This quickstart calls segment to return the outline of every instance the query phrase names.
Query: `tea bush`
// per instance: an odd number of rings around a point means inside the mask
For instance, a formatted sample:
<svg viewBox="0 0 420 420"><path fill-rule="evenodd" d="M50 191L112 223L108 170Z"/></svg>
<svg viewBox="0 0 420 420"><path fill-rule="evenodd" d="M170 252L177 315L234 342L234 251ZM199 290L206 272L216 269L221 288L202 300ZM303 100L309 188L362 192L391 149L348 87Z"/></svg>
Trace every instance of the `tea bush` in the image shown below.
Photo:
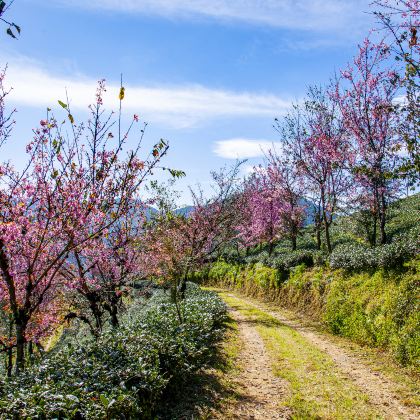
<svg viewBox="0 0 420 420"><path fill-rule="evenodd" d="M382 268L395 268L402 267L405 262L418 255L420 248L419 233L417 228L411 230L409 233L397 239L392 243L372 248L359 244L346 244L338 245L333 251L329 260L331 268L343 268L347 270L359 270Z"/></svg>
<svg viewBox="0 0 420 420"><path fill-rule="evenodd" d="M28 369L21 375L8 380L0 381L0 419L101 419L122 418L126 419L153 418L153 412L165 388L172 383L187 378L187 374L203 366L208 360L212 346L219 336L226 314L226 307L215 293L200 290L196 285L188 285L187 298L179 306L183 322L181 322L175 306L164 293L157 293L144 308L140 303L135 304L122 321L120 328L104 332L98 340L87 340L59 345L41 361Z"/></svg>

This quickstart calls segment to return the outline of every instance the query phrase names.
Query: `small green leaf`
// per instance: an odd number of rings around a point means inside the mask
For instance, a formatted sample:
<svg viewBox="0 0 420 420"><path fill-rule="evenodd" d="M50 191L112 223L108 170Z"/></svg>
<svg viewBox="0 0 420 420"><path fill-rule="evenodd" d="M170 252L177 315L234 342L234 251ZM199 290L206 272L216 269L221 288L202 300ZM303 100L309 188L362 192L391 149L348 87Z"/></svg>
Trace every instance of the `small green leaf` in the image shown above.
<svg viewBox="0 0 420 420"><path fill-rule="evenodd" d="M67 397L66 398L71 401L77 403L81 402L78 400L80 399L75 396L70 394L65 396Z"/></svg>
<svg viewBox="0 0 420 420"><path fill-rule="evenodd" d="M67 104L66 104L60 100L58 100L59 105L63 107L65 109L67 109Z"/></svg>
<svg viewBox="0 0 420 420"><path fill-rule="evenodd" d="M109 402L105 395L101 394L100 396L100 400L103 405L103 406L107 408L109 404Z"/></svg>
<svg viewBox="0 0 420 420"><path fill-rule="evenodd" d="M69 114L68 116L71 123L74 124L74 116L73 118L72 114Z"/></svg>
<svg viewBox="0 0 420 420"><path fill-rule="evenodd" d="M173 178L181 178L186 176L186 173L184 171L171 169L168 168L168 169L170 173Z"/></svg>

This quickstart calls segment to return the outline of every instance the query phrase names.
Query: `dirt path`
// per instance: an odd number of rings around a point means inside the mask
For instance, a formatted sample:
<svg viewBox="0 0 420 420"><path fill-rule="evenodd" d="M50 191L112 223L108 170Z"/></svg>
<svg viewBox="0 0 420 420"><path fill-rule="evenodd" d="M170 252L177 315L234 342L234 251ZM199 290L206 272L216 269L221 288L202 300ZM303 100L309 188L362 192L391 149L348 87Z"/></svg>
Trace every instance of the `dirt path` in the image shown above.
<svg viewBox="0 0 420 420"><path fill-rule="evenodd" d="M286 419L290 417L287 408L281 408L280 404L287 390L287 384L279 378L274 376L271 367L271 362L266 350L262 339L251 322L237 311L231 309L231 314L237 323L243 346L241 350L239 361L242 367L242 371L236 381L241 393L241 398L236 407L235 414L235 418L242 419L254 419L258 420L271 419Z"/></svg>
<svg viewBox="0 0 420 420"><path fill-rule="evenodd" d="M389 419L395 419L416 420L420 419L420 412L414 413L401 402L395 390L398 386L379 372L373 371L363 363L332 342L327 336L318 332L312 327L305 326L298 322L287 318L278 312L268 310L262 306L254 303L247 300L247 303L267 313L277 319L283 324L296 330L311 343L329 355L346 377L350 379L368 395L370 403L372 404Z"/></svg>
<svg viewBox="0 0 420 420"><path fill-rule="evenodd" d="M326 354L331 358L344 381L351 383L364 394L368 396L368 403L378 414L378 418L393 419L420 419L420 412L411 407L406 406L396 392L397 385L379 372L374 371L356 357L347 352L328 337L313 328L304 325L298 321L290 319L280 312L270 310L263 305L236 295L229 293L232 298L239 299L247 305L257 309L271 316L293 330L308 341L310 345ZM232 315L237 321L244 344L239 361L244 368L239 380L241 388L245 396L237 408L237 418L246 419L267 419L290 418L290 411L281 404L288 392L288 382L274 376L272 370L272 361L267 351L263 340L255 327L251 318L236 310L232 310Z"/></svg>

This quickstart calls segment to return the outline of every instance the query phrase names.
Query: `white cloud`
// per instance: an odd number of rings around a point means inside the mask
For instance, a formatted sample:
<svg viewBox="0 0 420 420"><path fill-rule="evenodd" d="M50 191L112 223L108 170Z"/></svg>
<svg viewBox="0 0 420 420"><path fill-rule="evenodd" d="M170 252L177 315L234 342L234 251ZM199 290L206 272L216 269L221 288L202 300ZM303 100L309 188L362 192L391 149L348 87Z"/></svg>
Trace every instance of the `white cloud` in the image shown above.
<svg viewBox="0 0 420 420"><path fill-rule="evenodd" d="M357 28L366 20L366 16L363 12L369 9L369 3L365 0L92 0L88 1L82 0L54 0L66 5L104 10L122 11L173 17L184 17L205 16L217 19L240 21L259 24L267 24L273 26L294 29L314 30L319 31L340 30L342 35L348 34L352 29Z"/></svg>
<svg viewBox="0 0 420 420"><path fill-rule="evenodd" d="M169 87L131 85L127 83L124 104L124 112L139 113L144 120L151 122L162 122L168 126L177 128L193 126L201 122L217 118L267 117L271 118L282 114L290 107L290 101L271 94L260 93L238 92L212 89L199 85L189 85ZM15 58L9 60L9 68L7 74L7 84L14 87L9 99L15 103L30 106L50 106L56 104L58 99L65 99L65 92L67 88L72 109L85 109L94 100L96 81L83 76L75 78L56 76L44 70L38 63L22 58ZM104 102L107 108L116 109L118 104L119 84L107 84L107 91ZM0 57L0 63L8 61Z"/></svg>
<svg viewBox="0 0 420 420"><path fill-rule="evenodd" d="M241 170L242 175L246 177L256 172L256 166L252 165L242 165Z"/></svg>
<svg viewBox="0 0 420 420"><path fill-rule="evenodd" d="M271 149L280 148L280 143L268 141L269 140L256 140L241 138L234 138L232 139L222 140L215 142L214 153L220 157L231 159L241 159L262 157Z"/></svg>

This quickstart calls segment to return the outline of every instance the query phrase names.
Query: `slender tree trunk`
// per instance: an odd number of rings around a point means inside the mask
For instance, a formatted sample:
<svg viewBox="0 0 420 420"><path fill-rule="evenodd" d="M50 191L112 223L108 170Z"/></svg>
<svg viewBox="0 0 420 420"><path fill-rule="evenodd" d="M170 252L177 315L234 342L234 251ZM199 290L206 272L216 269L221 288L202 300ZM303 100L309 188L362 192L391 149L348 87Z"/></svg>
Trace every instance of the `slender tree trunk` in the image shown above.
<svg viewBox="0 0 420 420"><path fill-rule="evenodd" d="M380 240L382 245L387 243L387 237L385 228L386 224L386 202L384 193L382 191L381 196L380 219L380 232L381 238Z"/></svg>
<svg viewBox="0 0 420 420"><path fill-rule="evenodd" d="M325 191L324 187L321 187L321 195L322 213L324 221L325 234L328 253L331 254L332 250L329 228L331 223L330 220L331 215L328 215L327 212L325 198Z"/></svg>
<svg viewBox="0 0 420 420"><path fill-rule="evenodd" d="M183 280L181 280L180 284L172 288L171 292L172 296L172 300L175 305L176 311L177 311L178 319L181 324L183 323L183 319L180 306L179 303L179 298L180 292L182 285Z"/></svg>
<svg viewBox="0 0 420 420"><path fill-rule="evenodd" d="M268 249L269 255L271 258L274 248L274 243L271 241L270 240Z"/></svg>
<svg viewBox="0 0 420 420"><path fill-rule="evenodd" d="M328 253L331 254L332 250L331 240L330 235L330 229L329 231L330 226L330 222L328 221L327 220L325 216L324 215L325 219L324 225L325 227L325 236Z"/></svg>
<svg viewBox="0 0 420 420"><path fill-rule="evenodd" d="M26 324L20 319L15 320L16 338L16 374L18 375L24 370L25 366L25 336Z"/></svg>
<svg viewBox="0 0 420 420"><path fill-rule="evenodd" d="M27 351L29 364L32 365L34 359L33 348L33 342L31 341L30 340L27 344Z"/></svg>
<svg viewBox="0 0 420 420"><path fill-rule="evenodd" d="M379 221L381 217L380 214L380 205L379 192L377 183L375 183L374 188L374 207L373 212L374 216L373 235L373 243L375 247L377 243L377 225L378 219Z"/></svg>
<svg viewBox="0 0 420 420"><path fill-rule="evenodd" d="M115 304L113 304L111 305L110 318L111 325L113 328L117 328L119 327L119 323L118 316L117 317L118 312L117 308Z"/></svg>
<svg viewBox="0 0 420 420"><path fill-rule="evenodd" d="M181 300L184 300L185 298L187 282L187 279L189 271L188 268L182 278L179 289L179 293Z"/></svg>
<svg viewBox="0 0 420 420"><path fill-rule="evenodd" d="M99 300L97 296L94 292L90 292L83 295L88 299L89 303L90 310L95 320L95 327L96 331L92 331L92 333L97 339L102 329L103 325L103 321L102 319L103 313L100 307L99 306ZM92 325L91 328L92 329Z"/></svg>
<svg viewBox="0 0 420 420"><path fill-rule="evenodd" d="M371 242L372 246L374 247L376 246L377 232L377 216L376 213L373 219L373 226Z"/></svg>
<svg viewBox="0 0 420 420"><path fill-rule="evenodd" d="M7 350L6 367L7 373L7 377L11 377L12 376L13 366L13 347L11 347ZM11 339L13 335L13 328L14 324L13 322L13 318L11 314L9 314L9 331L8 336L9 334L9 339Z"/></svg>
<svg viewBox="0 0 420 420"><path fill-rule="evenodd" d="M317 250L321 250L322 245L321 238L321 230L319 226L317 226L316 231Z"/></svg>
<svg viewBox="0 0 420 420"><path fill-rule="evenodd" d="M317 248L319 250L321 250L322 245L321 234L321 230L322 226L321 217L318 211L315 214L315 221L314 219L315 227L316 238Z"/></svg>
<svg viewBox="0 0 420 420"><path fill-rule="evenodd" d="M292 251L296 251L297 247L297 237L295 233L292 233L291 239L292 245Z"/></svg>
<svg viewBox="0 0 420 420"><path fill-rule="evenodd" d="M7 370L7 377L9 377L9 379L12 375L13 365L13 349L12 347L8 349L7 354L6 368Z"/></svg>

